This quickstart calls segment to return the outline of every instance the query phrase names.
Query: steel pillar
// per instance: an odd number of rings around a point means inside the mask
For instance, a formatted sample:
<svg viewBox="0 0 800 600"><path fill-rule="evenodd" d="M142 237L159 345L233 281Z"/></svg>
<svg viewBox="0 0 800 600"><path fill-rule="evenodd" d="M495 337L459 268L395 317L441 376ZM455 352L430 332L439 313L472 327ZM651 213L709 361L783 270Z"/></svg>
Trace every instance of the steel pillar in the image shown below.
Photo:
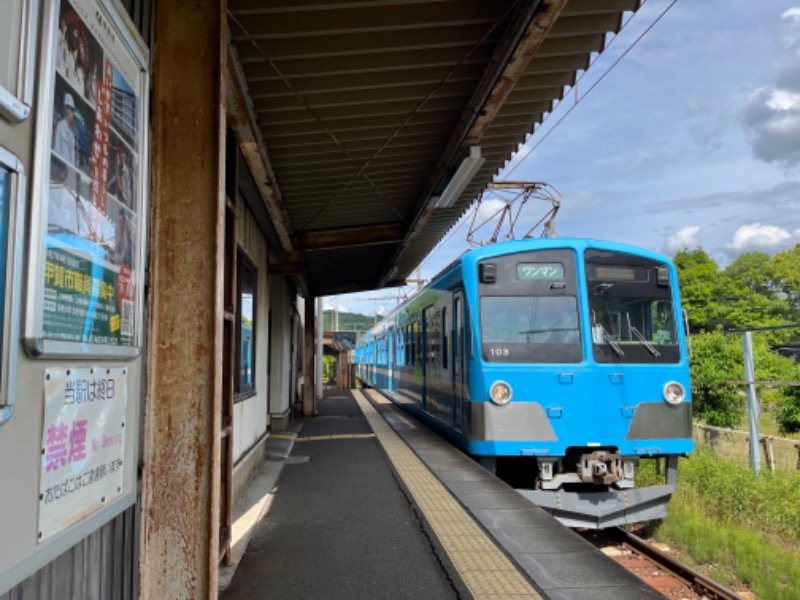
<svg viewBox="0 0 800 600"><path fill-rule="evenodd" d="M222 366L224 199L224 133L223 78L226 1L214 0L189 5L181 0L159 0L156 4L152 107L152 206L148 296L147 369L143 461L143 514L140 567L141 597L146 599L183 598L190 599L217 598L217 573L219 553L220 421Z"/></svg>
<svg viewBox="0 0 800 600"><path fill-rule="evenodd" d="M316 342L315 367L315 399L317 403L322 399L323 389L323 330L324 326L323 321L323 298L318 296L317 301Z"/></svg>

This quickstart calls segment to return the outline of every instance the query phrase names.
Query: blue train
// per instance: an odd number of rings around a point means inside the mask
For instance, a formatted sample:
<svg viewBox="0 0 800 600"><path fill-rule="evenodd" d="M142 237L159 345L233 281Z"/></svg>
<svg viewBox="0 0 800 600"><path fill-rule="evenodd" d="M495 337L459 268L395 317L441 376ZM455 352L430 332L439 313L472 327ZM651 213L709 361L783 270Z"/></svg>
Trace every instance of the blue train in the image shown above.
<svg viewBox="0 0 800 600"><path fill-rule="evenodd" d="M518 240L486 246L467 252L432 279L430 283L359 339L355 355L358 378L419 418L564 523L574 527L602 528L664 517L677 481L678 456L693 451L687 342L675 268L665 256L627 245L593 240L552 238ZM635 487L635 474L641 458L656 458L662 480L651 487Z"/></svg>

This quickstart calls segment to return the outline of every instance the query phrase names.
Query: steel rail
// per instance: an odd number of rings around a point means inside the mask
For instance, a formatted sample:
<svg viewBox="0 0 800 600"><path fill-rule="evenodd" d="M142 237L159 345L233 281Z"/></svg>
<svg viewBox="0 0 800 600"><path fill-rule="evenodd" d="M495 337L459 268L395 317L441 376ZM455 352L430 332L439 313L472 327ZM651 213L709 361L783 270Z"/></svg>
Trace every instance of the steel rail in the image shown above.
<svg viewBox="0 0 800 600"><path fill-rule="evenodd" d="M711 599L722 600L745 600L740 596L732 591L654 547L639 537L620 528L606 529L607 534L636 552L659 564L694 590L699 591Z"/></svg>

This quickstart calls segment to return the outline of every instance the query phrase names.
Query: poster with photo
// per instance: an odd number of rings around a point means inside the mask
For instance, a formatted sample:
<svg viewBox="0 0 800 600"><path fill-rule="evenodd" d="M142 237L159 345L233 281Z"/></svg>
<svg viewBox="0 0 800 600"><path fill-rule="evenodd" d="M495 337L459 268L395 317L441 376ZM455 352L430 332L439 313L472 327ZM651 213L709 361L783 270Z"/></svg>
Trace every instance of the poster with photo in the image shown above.
<svg viewBox="0 0 800 600"><path fill-rule="evenodd" d="M42 195L42 229L39 247L39 272L35 283L38 317L34 338L44 353L49 342L60 342L60 350L72 343L80 344L79 354L104 353L103 347L137 348L141 267L137 262L141 242L140 227L141 195L142 99L145 92L144 66L99 0L53 0L52 51L47 87L52 90L47 126L46 181Z"/></svg>

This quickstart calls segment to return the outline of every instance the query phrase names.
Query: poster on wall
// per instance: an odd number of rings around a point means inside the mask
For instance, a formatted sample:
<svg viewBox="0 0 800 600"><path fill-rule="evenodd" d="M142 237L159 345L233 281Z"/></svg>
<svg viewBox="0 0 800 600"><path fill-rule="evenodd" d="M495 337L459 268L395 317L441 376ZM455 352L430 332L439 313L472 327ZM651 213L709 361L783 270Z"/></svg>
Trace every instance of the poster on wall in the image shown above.
<svg viewBox="0 0 800 600"><path fill-rule="evenodd" d="M31 278L33 308L26 330L28 348L35 353L118 355L137 354L141 312L142 245L143 241L142 192L146 162L143 105L147 80L142 57L98 0L54 0L51 28L51 68L45 70L46 98L39 152L41 167L39 218L40 233L33 254L37 259Z"/></svg>
<svg viewBox="0 0 800 600"><path fill-rule="evenodd" d="M52 368L45 371L44 393L45 399L44 424L42 435L39 495L38 540L42 541L90 515L122 494L124 472L127 467L125 453L125 418L127 402L127 376L125 368L86 368L60 369Z"/></svg>

